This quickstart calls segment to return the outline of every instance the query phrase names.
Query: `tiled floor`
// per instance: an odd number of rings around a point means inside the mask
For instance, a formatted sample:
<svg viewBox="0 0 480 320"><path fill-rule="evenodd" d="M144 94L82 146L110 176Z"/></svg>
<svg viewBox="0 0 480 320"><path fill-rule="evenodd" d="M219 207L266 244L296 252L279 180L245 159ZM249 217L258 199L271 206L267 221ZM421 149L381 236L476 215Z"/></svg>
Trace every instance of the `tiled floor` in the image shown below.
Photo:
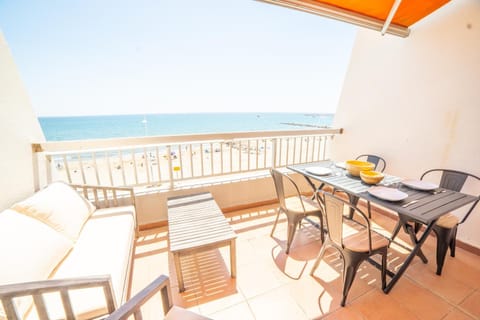
<svg viewBox="0 0 480 320"><path fill-rule="evenodd" d="M179 294L171 255L168 251L168 228L162 228L143 231L136 244L131 294L136 293L160 274L170 275L175 304L215 319L395 319L480 319L480 257L458 248L456 258L447 257L442 277L435 275L435 238L428 239L423 248L430 263L424 265L417 257L407 271L388 295L380 290L380 271L367 263L362 264L349 294L346 307L340 307L342 281L341 277L342 263L337 253L330 249L314 275L310 276L311 267L321 246L319 231L307 223L296 235L290 254L285 256L286 221L281 219L273 237L269 237L275 216L275 206L266 206L226 214L237 234L237 279L231 279L229 275L229 255L228 248L193 255L182 260L186 289L185 293ZM405 256L405 250L393 244L389 252L389 269L398 268ZM144 319L159 319L161 311L160 299L153 299L144 308ZM375 213L373 219L377 224L387 230L392 230L394 220ZM404 234L399 239L408 243Z"/></svg>

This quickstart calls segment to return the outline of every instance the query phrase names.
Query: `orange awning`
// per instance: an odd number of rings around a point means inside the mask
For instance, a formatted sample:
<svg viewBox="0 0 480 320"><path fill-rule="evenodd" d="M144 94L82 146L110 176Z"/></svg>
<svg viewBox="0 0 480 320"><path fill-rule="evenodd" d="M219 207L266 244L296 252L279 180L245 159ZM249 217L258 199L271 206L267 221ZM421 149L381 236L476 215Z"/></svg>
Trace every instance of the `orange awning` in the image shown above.
<svg viewBox="0 0 480 320"><path fill-rule="evenodd" d="M451 0L424 0L420 1L416 0L357 0L259 0L261 1L279 5L347 22L380 31L383 33L388 33L404 37L408 36L410 30L408 27L438 9Z"/></svg>

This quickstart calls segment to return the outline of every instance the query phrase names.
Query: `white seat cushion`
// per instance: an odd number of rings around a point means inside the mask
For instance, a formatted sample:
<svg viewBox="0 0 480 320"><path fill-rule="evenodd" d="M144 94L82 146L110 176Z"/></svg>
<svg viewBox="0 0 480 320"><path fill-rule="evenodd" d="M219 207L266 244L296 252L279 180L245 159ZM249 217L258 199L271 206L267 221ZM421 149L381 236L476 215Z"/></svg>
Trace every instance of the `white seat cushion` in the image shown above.
<svg viewBox="0 0 480 320"><path fill-rule="evenodd" d="M97 209L85 225L73 249L60 266L54 275L55 279L108 274L111 276L117 307L121 304L124 293L124 286L128 279L127 271L130 261L134 238L134 206L126 206L114 208ZM85 289L83 290L72 291L71 296L74 311L79 319L90 317L104 312L106 304L102 289ZM58 319L63 317L63 309L59 300L51 308L49 304L53 302L53 298L49 297L47 303L51 319Z"/></svg>
<svg viewBox="0 0 480 320"><path fill-rule="evenodd" d="M0 214L0 250L1 254L0 273L0 285L42 280L46 280L61 260L66 256L73 246L73 242L62 234L56 231L45 224L37 220L11 210L6 210ZM21 314L25 313L30 304L30 299L20 299L18 309ZM0 303L0 320L4 315L3 310Z"/></svg>
<svg viewBox="0 0 480 320"><path fill-rule="evenodd" d="M61 182L54 182L25 200L14 205L11 209L41 221L73 240L76 240L83 226L92 213L95 211L95 207L87 200L78 194L72 187L65 183Z"/></svg>

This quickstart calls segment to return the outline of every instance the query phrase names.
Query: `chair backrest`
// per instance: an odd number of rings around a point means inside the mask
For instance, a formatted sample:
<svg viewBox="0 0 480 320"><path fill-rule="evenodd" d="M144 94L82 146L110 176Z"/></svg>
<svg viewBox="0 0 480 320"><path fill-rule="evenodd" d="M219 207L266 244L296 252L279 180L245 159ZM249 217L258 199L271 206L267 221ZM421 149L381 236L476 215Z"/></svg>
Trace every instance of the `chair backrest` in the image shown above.
<svg viewBox="0 0 480 320"><path fill-rule="evenodd" d="M343 247L343 215L344 203L340 199L329 194L324 193L324 197L323 197L325 208L325 212L327 228L327 231L331 240L336 244Z"/></svg>
<svg viewBox="0 0 480 320"><path fill-rule="evenodd" d="M323 198L323 202L325 207L325 213L327 228L327 232L330 239L333 242L337 245L343 248L343 225L345 217L344 214L344 208L346 207L354 209L355 213L359 214L363 218L368 231L369 242L369 246L370 252L372 247L371 240L370 227L370 223L366 215L360 210L356 207L334 195L323 191L318 191L317 196Z"/></svg>
<svg viewBox="0 0 480 320"><path fill-rule="evenodd" d="M362 154L357 157L356 160L364 160L373 163L375 166L375 170L377 171L384 172L384 171L386 167L386 162L382 157L374 155L368 154Z"/></svg>
<svg viewBox="0 0 480 320"><path fill-rule="evenodd" d="M453 191L460 192L463 188L468 178L480 182L480 177L474 175L469 173L456 170L446 169L430 169L423 173L420 179L422 180L428 175L432 175L436 173L441 175L439 185L442 188L448 189ZM462 223L466 220L477 204L478 200L474 202L460 223ZM477 196L480 196L478 193Z"/></svg>
<svg viewBox="0 0 480 320"><path fill-rule="evenodd" d="M305 212L304 205L300 197L300 192L297 186L293 180L287 175L283 173L276 169L271 168L270 171L274 182L275 188L280 205L283 210L288 210L285 199L286 199L285 191L286 187L285 183L291 185L296 192L302 207Z"/></svg>

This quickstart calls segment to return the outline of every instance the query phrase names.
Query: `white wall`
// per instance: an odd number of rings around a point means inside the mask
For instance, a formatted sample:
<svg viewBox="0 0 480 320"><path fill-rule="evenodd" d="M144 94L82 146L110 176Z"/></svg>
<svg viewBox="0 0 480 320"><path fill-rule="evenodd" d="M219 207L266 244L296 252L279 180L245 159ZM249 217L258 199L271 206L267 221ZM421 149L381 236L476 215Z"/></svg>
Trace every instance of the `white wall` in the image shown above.
<svg viewBox="0 0 480 320"><path fill-rule="evenodd" d="M34 178L32 158L31 143L34 142L43 141L44 137L36 117L33 111L27 94L21 80L9 49L1 31L0 32L0 144L1 148L0 165L1 178L0 179L0 210L7 208L13 203L31 194L34 190Z"/></svg>
<svg viewBox="0 0 480 320"><path fill-rule="evenodd" d="M468 171L480 177L480 0L457 0L452 1L412 27L411 35L405 39L387 35L383 37L378 32L362 29L358 32L335 119L335 126L345 128L344 134L336 137L332 152L334 159L347 159L361 153L373 153L381 155L387 160L387 172L405 177L419 178L422 172L430 168L448 168ZM459 239L480 248L480 234L477 230L480 223L480 205L471 218L459 230ZM480 186L468 187L480 195Z"/></svg>

